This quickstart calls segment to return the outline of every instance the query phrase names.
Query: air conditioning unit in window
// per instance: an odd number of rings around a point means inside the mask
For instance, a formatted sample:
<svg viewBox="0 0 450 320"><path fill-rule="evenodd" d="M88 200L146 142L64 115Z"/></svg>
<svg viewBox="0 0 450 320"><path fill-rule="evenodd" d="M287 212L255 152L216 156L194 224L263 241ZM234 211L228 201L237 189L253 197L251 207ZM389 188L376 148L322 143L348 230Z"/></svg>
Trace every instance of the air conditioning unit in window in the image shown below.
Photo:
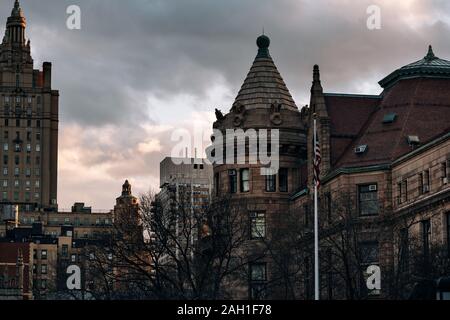
<svg viewBox="0 0 450 320"><path fill-rule="evenodd" d="M369 187L369 191L377 191L377 185L370 185Z"/></svg>

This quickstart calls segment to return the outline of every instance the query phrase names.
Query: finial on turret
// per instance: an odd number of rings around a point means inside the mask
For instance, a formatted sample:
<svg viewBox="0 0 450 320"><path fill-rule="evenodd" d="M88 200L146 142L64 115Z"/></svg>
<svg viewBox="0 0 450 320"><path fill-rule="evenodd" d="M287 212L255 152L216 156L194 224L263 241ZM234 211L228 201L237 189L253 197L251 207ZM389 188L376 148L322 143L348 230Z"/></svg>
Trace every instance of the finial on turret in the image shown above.
<svg viewBox="0 0 450 320"><path fill-rule="evenodd" d="M429 47L427 55L425 56L425 60L430 61L437 59L437 58L434 53L431 45L429 45Z"/></svg>
<svg viewBox="0 0 450 320"><path fill-rule="evenodd" d="M270 45L270 41L269 37L263 34L257 38L257 45L259 49L258 52L257 58L270 58L269 50L268 49Z"/></svg>
<svg viewBox="0 0 450 320"><path fill-rule="evenodd" d="M316 65L318 64L314 65L313 72L313 81L316 82L320 82L320 70L318 65Z"/></svg>

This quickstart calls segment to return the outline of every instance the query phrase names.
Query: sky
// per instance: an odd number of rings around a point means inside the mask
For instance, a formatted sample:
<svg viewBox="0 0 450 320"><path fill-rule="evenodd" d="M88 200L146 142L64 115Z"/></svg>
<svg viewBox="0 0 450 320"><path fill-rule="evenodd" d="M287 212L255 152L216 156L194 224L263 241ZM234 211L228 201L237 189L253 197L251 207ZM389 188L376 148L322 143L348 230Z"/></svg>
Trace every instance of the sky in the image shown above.
<svg viewBox="0 0 450 320"><path fill-rule="evenodd" d="M20 0L28 24L26 34L30 38L35 67L41 69L44 61L53 62L53 88L60 91L60 121L58 175L58 200L60 208L68 208L75 202L84 202L95 209L112 209L125 179L129 179L135 195L159 188L159 162L170 155L177 141L173 141L174 131L181 129L191 132L200 130L207 138L212 131L215 107L228 113L257 53L256 38L264 31L271 39L270 52L298 107L308 104L313 64L320 64L323 87L326 92L378 94L382 91L377 82L399 67L424 58L430 43L438 57L450 60L450 1L445 0L196 0ZM71 30L66 27L66 8L77 4L81 10L81 30ZM367 29L367 7L377 5L381 11L381 29ZM14 0L0 0L0 24L2 35ZM209 144L205 137L204 148Z"/></svg>

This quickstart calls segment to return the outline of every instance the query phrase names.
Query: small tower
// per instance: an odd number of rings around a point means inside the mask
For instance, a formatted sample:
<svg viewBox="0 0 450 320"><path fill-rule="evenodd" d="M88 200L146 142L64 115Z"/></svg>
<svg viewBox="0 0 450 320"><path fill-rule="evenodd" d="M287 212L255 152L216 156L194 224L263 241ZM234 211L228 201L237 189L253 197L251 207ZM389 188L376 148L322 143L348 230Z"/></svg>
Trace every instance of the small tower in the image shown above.
<svg viewBox="0 0 450 320"><path fill-rule="evenodd" d="M132 186L127 179L122 186L122 191L121 196L116 199L116 204L114 208L114 222L117 228L120 232L125 233L122 235L126 237L131 236L142 237L142 224L139 213L139 206L138 199L132 195Z"/></svg>

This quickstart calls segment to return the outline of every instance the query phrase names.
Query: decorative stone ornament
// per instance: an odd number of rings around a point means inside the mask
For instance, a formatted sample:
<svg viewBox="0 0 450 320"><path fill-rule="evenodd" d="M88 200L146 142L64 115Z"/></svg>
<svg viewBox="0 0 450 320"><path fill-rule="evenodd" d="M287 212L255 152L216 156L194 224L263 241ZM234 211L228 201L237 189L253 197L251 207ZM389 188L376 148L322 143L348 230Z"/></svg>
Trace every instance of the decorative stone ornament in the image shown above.
<svg viewBox="0 0 450 320"><path fill-rule="evenodd" d="M282 105L277 103L271 105L271 112L270 119L272 123L273 124L277 126L281 125L283 122L281 115L281 109Z"/></svg>
<svg viewBox="0 0 450 320"><path fill-rule="evenodd" d="M233 111L235 114L234 120L233 121L233 125L236 127L238 127L242 125L245 120L245 117L246 111L244 106L240 104L238 104L233 107Z"/></svg>

